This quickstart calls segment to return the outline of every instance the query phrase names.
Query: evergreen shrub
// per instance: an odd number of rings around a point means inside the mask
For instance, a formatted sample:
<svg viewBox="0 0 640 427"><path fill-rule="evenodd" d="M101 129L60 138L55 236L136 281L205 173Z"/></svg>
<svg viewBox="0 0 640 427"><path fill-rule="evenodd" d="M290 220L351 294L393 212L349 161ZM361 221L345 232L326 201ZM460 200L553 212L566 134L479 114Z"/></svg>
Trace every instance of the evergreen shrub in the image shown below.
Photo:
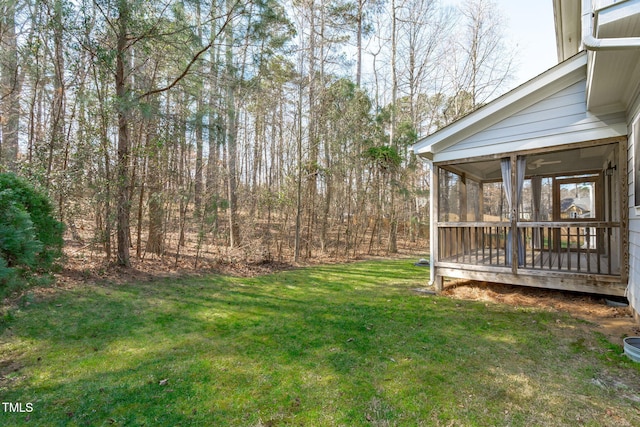
<svg viewBox="0 0 640 427"><path fill-rule="evenodd" d="M1 173L0 178L0 285L13 281L17 272L30 270L44 272L49 271L62 253L64 227L62 223L56 220L53 214L53 208L48 198L25 180L10 173Z"/></svg>

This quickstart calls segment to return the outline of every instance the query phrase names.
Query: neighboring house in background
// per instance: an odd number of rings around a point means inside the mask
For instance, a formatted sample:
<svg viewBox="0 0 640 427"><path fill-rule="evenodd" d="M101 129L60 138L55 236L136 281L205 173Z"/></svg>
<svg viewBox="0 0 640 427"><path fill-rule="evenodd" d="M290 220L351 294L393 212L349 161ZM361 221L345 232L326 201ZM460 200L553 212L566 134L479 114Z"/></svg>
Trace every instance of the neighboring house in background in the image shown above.
<svg viewBox="0 0 640 427"><path fill-rule="evenodd" d="M637 313L640 309L640 150L640 0L553 0L559 64L470 114L416 143L413 151L431 163L431 280L439 290L445 277L460 278L615 295L626 295ZM486 214L497 202L505 214L498 218ZM587 189L565 206L570 189ZM496 196L496 185L504 188L501 198ZM577 214L567 216L567 208Z"/></svg>
<svg viewBox="0 0 640 427"><path fill-rule="evenodd" d="M591 199L575 198L566 198L561 200L561 218L564 219L587 218L591 218L592 209L590 208L591 203Z"/></svg>

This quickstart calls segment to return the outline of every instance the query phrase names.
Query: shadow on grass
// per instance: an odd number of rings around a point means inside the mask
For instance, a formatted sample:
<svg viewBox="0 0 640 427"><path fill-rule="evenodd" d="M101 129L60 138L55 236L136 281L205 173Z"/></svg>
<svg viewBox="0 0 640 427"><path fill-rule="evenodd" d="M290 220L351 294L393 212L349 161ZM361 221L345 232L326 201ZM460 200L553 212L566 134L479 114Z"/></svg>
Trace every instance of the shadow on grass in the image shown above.
<svg viewBox="0 0 640 427"><path fill-rule="evenodd" d="M2 414L3 420L19 425L27 419L39 425L199 425L436 425L454 421L465 424L562 425L580 419L605 425L608 418L627 416L640 423L636 403L623 397L611 396L612 389L591 380L615 369L629 369L629 363L618 356L608 354L591 336L567 337L563 328L572 328L570 319L550 313L526 313L511 307L462 302L411 293L426 272L396 261L301 269L251 279L214 276L209 278L157 282L123 286L93 286L59 294L47 301L37 302L17 313L3 336L2 357L19 361L20 370L3 374L0 389L9 401L34 402L32 414ZM626 384L628 395L639 391L636 368ZM579 354L575 341L582 338Z"/></svg>

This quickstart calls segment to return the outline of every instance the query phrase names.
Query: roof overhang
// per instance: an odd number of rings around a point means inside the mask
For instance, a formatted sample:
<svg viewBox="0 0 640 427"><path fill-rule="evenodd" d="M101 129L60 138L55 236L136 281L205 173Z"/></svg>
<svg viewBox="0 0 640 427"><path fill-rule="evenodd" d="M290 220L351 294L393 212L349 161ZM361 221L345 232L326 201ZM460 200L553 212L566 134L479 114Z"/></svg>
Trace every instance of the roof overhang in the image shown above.
<svg viewBox="0 0 640 427"><path fill-rule="evenodd" d="M601 114L627 110L640 91L640 33L640 0L626 0L595 11L593 19L593 28L591 34L586 36L585 47L590 50L589 66L587 76L587 110L597 114Z"/></svg>
<svg viewBox="0 0 640 427"><path fill-rule="evenodd" d="M558 62L562 62L578 53L581 47L582 36L581 23L581 0L553 0L554 19L556 32L556 42L558 58Z"/></svg>
<svg viewBox="0 0 640 427"><path fill-rule="evenodd" d="M583 79L586 73L587 57L586 52L582 52L550 69L455 122L436 132L419 140L413 147L415 153L423 158L434 160L434 155L443 150L474 134L515 114L527 107Z"/></svg>

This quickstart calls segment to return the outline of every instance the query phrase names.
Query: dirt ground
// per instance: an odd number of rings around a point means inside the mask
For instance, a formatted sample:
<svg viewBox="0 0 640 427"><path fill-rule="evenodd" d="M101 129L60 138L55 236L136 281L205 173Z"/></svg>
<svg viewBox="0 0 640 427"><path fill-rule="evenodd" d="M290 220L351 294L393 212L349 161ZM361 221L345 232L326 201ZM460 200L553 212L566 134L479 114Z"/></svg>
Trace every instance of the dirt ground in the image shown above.
<svg viewBox="0 0 640 427"><path fill-rule="evenodd" d="M475 281L466 281L462 282L452 282L445 284L444 295L457 299L503 303L515 306L537 307L546 310L569 313L572 317L588 321L591 325L585 325L603 333L612 343L621 344L624 337L640 335L640 324L636 322L629 307L612 307L607 302L607 298L611 301L620 301L620 297L609 297L564 291L551 290Z"/></svg>

